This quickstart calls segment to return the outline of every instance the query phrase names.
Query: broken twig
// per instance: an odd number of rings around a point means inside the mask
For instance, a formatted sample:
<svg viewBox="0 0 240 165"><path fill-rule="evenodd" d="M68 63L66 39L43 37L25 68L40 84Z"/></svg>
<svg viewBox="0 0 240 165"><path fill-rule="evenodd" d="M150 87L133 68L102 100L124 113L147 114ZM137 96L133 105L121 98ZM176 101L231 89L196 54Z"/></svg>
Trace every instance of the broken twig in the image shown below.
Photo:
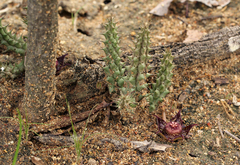
<svg viewBox="0 0 240 165"><path fill-rule="evenodd" d="M240 142L240 139L226 130L223 131L233 138L239 142Z"/></svg>
<svg viewBox="0 0 240 165"><path fill-rule="evenodd" d="M218 125L219 131L222 137L223 139L224 137L221 127L220 120L220 114L218 114L217 117L218 121Z"/></svg>
<svg viewBox="0 0 240 165"><path fill-rule="evenodd" d="M220 100L228 117L232 120L235 120L236 119L235 115L236 116L234 112L224 99L222 99Z"/></svg>

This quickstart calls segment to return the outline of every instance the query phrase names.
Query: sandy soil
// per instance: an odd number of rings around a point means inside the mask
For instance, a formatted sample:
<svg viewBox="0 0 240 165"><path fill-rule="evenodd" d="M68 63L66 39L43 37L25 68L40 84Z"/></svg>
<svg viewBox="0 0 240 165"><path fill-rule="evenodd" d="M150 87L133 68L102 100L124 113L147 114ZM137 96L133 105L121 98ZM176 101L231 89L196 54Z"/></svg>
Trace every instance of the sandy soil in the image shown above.
<svg viewBox="0 0 240 165"><path fill-rule="evenodd" d="M166 111L168 121L178 112L178 108L182 108L182 117L185 124L199 124L191 130L191 137L187 140L175 142L168 142L156 134L157 130L156 120L154 116L148 112L147 106L143 103L139 109L133 115L129 114L129 119L118 117L111 114L108 126L104 126L103 117L100 113L94 122L88 124L85 138L93 134L83 145L81 157L78 161L74 145L64 145L58 146L43 144L34 138L26 140L23 136L17 164L53 164L135 164L205 164L240 164L240 142L226 134L222 137L219 130L219 122L222 130L227 130L240 139L240 125L239 121L240 107L234 106L232 101L233 93L240 100L240 66L239 55L234 55L229 59L222 61L216 60L194 66L186 66L181 70L174 70L174 75L170 89L171 93L166 98L159 108L154 113L161 117L163 107ZM59 8L59 50L58 55L69 53L68 60L74 61L83 57L88 56L94 59L104 57L103 46L101 42L105 38L101 35L104 31L103 25L111 15L117 23L123 52L130 51L139 29L145 22L149 23L151 34L151 46L162 45L174 42L182 42L186 39L188 30L196 30L202 34L214 32L226 27L239 25L239 14L240 4L234 1L222 9L210 8L200 3L189 2L189 18L185 18L185 6L177 1L171 5L169 13L165 16L159 17L149 14L150 10L156 6L159 2L155 0L116 0L106 4L92 6L78 16L77 25L78 32L74 32L72 24L71 14L63 9ZM11 164L16 147L19 127L16 109L23 96L24 82L24 77L20 76L15 80L0 78L0 110L2 118L0 118L0 162L4 165ZM110 142L101 142L105 137L112 139L123 137L129 140L148 141L152 140L158 143L171 145L172 147L160 152L143 153L132 148L130 143L126 143L124 149L118 149ZM10 11L0 15L3 16L2 25L9 24L9 28L18 34L27 35L27 26L21 21L25 11L15 3L9 4L7 0L0 2L0 7L4 8L4 4L9 6ZM13 52L4 53L4 47L0 47L0 63L8 60L15 61L19 60ZM220 99L225 100L234 113L229 117ZM229 83L219 85L213 80L217 77L224 77ZM186 96L182 103L179 98L184 92ZM84 130L80 129L77 133L81 134ZM98 12L94 14L89 10Z"/></svg>

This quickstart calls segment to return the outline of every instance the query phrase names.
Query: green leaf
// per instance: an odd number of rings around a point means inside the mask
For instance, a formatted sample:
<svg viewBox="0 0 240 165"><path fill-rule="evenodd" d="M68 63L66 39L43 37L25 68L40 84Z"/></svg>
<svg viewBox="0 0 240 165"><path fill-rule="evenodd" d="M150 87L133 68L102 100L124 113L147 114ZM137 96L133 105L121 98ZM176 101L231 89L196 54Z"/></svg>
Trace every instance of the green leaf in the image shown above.
<svg viewBox="0 0 240 165"><path fill-rule="evenodd" d="M111 74L110 71L109 66L105 66L107 67L103 67L104 70L106 74L110 75Z"/></svg>
<svg viewBox="0 0 240 165"><path fill-rule="evenodd" d="M107 77L107 81L111 84L114 85L115 83L114 78L112 77Z"/></svg>
<svg viewBox="0 0 240 165"><path fill-rule="evenodd" d="M129 81L132 85L135 85L135 81L136 82L134 77L132 76L130 76Z"/></svg>
<svg viewBox="0 0 240 165"><path fill-rule="evenodd" d="M142 89L146 88L146 84L142 85L137 85L137 91L141 91Z"/></svg>
<svg viewBox="0 0 240 165"><path fill-rule="evenodd" d="M118 80L118 85L120 88L123 87L124 83L124 80L122 78Z"/></svg>
<svg viewBox="0 0 240 165"><path fill-rule="evenodd" d="M137 107L137 104L130 103L130 105L129 103L130 107L135 108Z"/></svg>
<svg viewBox="0 0 240 165"><path fill-rule="evenodd" d="M151 105L149 108L149 112L151 113L151 112L155 111L156 108L155 105Z"/></svg>
<svg viewBox="0 0 240 165"><path fill-rule="evenodd" d="M137 81L140 81L146 78L145 77L143 74L139 74L137 78Z"/></svg>
<svg viewBox="0 0 240 165"><path fill-rule="evenodd" d="M148 73L146 73L146 78L150 77L152 74Z"/></svg>

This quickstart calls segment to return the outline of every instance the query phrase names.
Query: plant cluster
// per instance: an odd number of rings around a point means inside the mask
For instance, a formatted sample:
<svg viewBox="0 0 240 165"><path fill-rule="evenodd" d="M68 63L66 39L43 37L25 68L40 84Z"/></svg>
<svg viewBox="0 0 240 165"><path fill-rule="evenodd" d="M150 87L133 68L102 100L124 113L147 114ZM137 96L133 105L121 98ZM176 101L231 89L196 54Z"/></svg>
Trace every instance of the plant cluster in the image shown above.
<svg viewBox="0 0 240 165"><path fill-rule="evenodd" d="M169 92L168 88L171 84L171 79L173 75L171 70L175 67L172 62L173 58L170 51L168 51L163 55L163 59L161 61L161 66L156 76L156 82L151 84L152 88L150 88L148 93L144 95L143 94L147 89L150 85L146 81L149 76L152 76L148 72L151 67L148 64L149 59L152 57L148 54L150 49L149 47L150 43L149 30L146 25L144 28L143 27L137 37L137 41L136 41L132 56L129 56L130 65L126 65L126 62L121 61L121 53L119 45L119 37L117 32L116 23L115 24L111 18L105 26L106 32L102 35L104 35L106 40L103 42L105 45L104 51L106 55L104 59L106 66L103 68L107 76L107 81L109 84L109 92L112 93L113 92L120 93L119 99L117 101L118 106L120 109L125 108L129 110L136 107L138 102L145 97L149 103L150 106L149 109L150 112L154 111L158 105Z"/></svg>

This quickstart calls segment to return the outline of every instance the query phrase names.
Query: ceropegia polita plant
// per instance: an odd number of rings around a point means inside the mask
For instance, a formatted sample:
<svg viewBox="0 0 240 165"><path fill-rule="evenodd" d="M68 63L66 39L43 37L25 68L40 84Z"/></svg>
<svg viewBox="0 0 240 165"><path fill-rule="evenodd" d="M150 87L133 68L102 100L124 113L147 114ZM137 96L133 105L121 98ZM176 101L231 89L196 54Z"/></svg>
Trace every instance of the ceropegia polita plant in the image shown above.
<svg viewBox="0 0 240 165"><path fill-rule="evenodd" d="M104 59L106 63L106 67L104 67L104 70L107 75L107 80L109 83L109 92L111 93L115 91L116 89L116 87L123 88L124 82L124 76L125 68L123 68L124 64L125 63L121 62L120 54L119 39L117 32L116 24L112 21L110 20L108 24L105 25L106 32L102 35L104 35L106 39L103 43L105 44L105 48L103 49L106 55L106 59L105 57Z"/></svg>
<svg viewBox="0 0 240 165"><path fill-rule="evenodd" d="M173 62L172 64L173 58L173 57L171 54L170 50L166 50L166 51L161 60L161 66L156 76L156 82L154 83L152 83L152 89L150 89L150 94L148 98L149 104L150 105L149 110L150 112L154 111L157 107L159 102L163 101L164 97L169 93L168 88L171 84L171 79L173 75L172 70L174 67Z"/></svg>
<svg viewBox="0 0 240 165"><path fill-rule="evenodd" d="M13 51L21 55L22 57L22 61L18 64L13 65L11 64L0 64L1 69L2 68L0 72L0 77L4 76L8 76L12 78L14 78L20 73L24 71L24 59L25 53L27 46L26 42L23 40L22 36L18 38L17 38L15 33L14 36L10 30L8 33L7 28L7 26L2 26L1 22L2 20L1 18L0 21L0 43L1 45L5 45L7 48L6 52L7 51Z"/></svg>
<svg viewBox="0 0 240 165"><path fill-rule="evenodd" d="M121 59L121 53L119 45L119 37L117 32L116 23L115 24L111 18L105 26L106 32L102 35L104 35L106 40L103 42L105 45L104 51L106 55L104 59L106 64L104 70L107 76L107 80L109 84L109 93L115 92L119 94L120 93L117 104L120 109L125 108L129 110L136 107L138 101L145 97L149 100L150 107L149 111L151 112L156 109L158 103L163 100L167 93L169 92L167 88L170 86L171 82L172 73L171 72L174 66L172 63L173 58L170 52L167 52L162 60L162 65L157 75L156 83L151 84L153 87L148 94L142 96L142 91L149 86L146 81L151 74L147 73L150 68L148 64L148 60L152 57L148 54L150 49L149 47L150 43L149 30L146 25L144 28L143 27L137 37L137 41L136 41L132 56L129 56L130 65L126 66L126 65Z"/></svg>
<svg viewBox="0 0 240 165"><path fill-rule="evenodd" d="M150 41L149 42L150 38L149 36L150 32L149 30L145 25L145 27L141 29L140 33L138 34L136 43L135 44L135 48L131 51L133 51L133 55L128 57L131 62L129 66L126 66L128 72L127 76L127 80L130 82L131 86L131 92L135 92L137 95L136 101L141 100L144 96L141 95L141 91L144 89L146 89L148 85L146 82L146 80L150 75L147 70L151 68L148 65L148 61L151 57L148 54L148 53L150 49L149 47Z"/></svg>
<svg viewBox="0 0 240 165"><path fill-rule="evenodd" d="M125 68L122 67L126 65L121 61L120 57L121 53L120 48L118 44L119 44L119 37L117 32L116 23L115 24L111 18L108 23L105 26L106 32L102 35L104 35L106 40L102 42L105 44L105 48L103 49L106 55L104 59L106 64L107 65L103 68L107 76L107 80L109 84L108 86L109 90L110 93L115 92L119 93L120 91L120 97L117 101L117 104L120 109L127 108L127 109L131 108L129 105L134 106L135 101L129 89L129 88L128 89L123 85L126 83L125 81L127 78L124 73L125 73ZM127 83L127 86L129 87L129 83Z"/></svg>

